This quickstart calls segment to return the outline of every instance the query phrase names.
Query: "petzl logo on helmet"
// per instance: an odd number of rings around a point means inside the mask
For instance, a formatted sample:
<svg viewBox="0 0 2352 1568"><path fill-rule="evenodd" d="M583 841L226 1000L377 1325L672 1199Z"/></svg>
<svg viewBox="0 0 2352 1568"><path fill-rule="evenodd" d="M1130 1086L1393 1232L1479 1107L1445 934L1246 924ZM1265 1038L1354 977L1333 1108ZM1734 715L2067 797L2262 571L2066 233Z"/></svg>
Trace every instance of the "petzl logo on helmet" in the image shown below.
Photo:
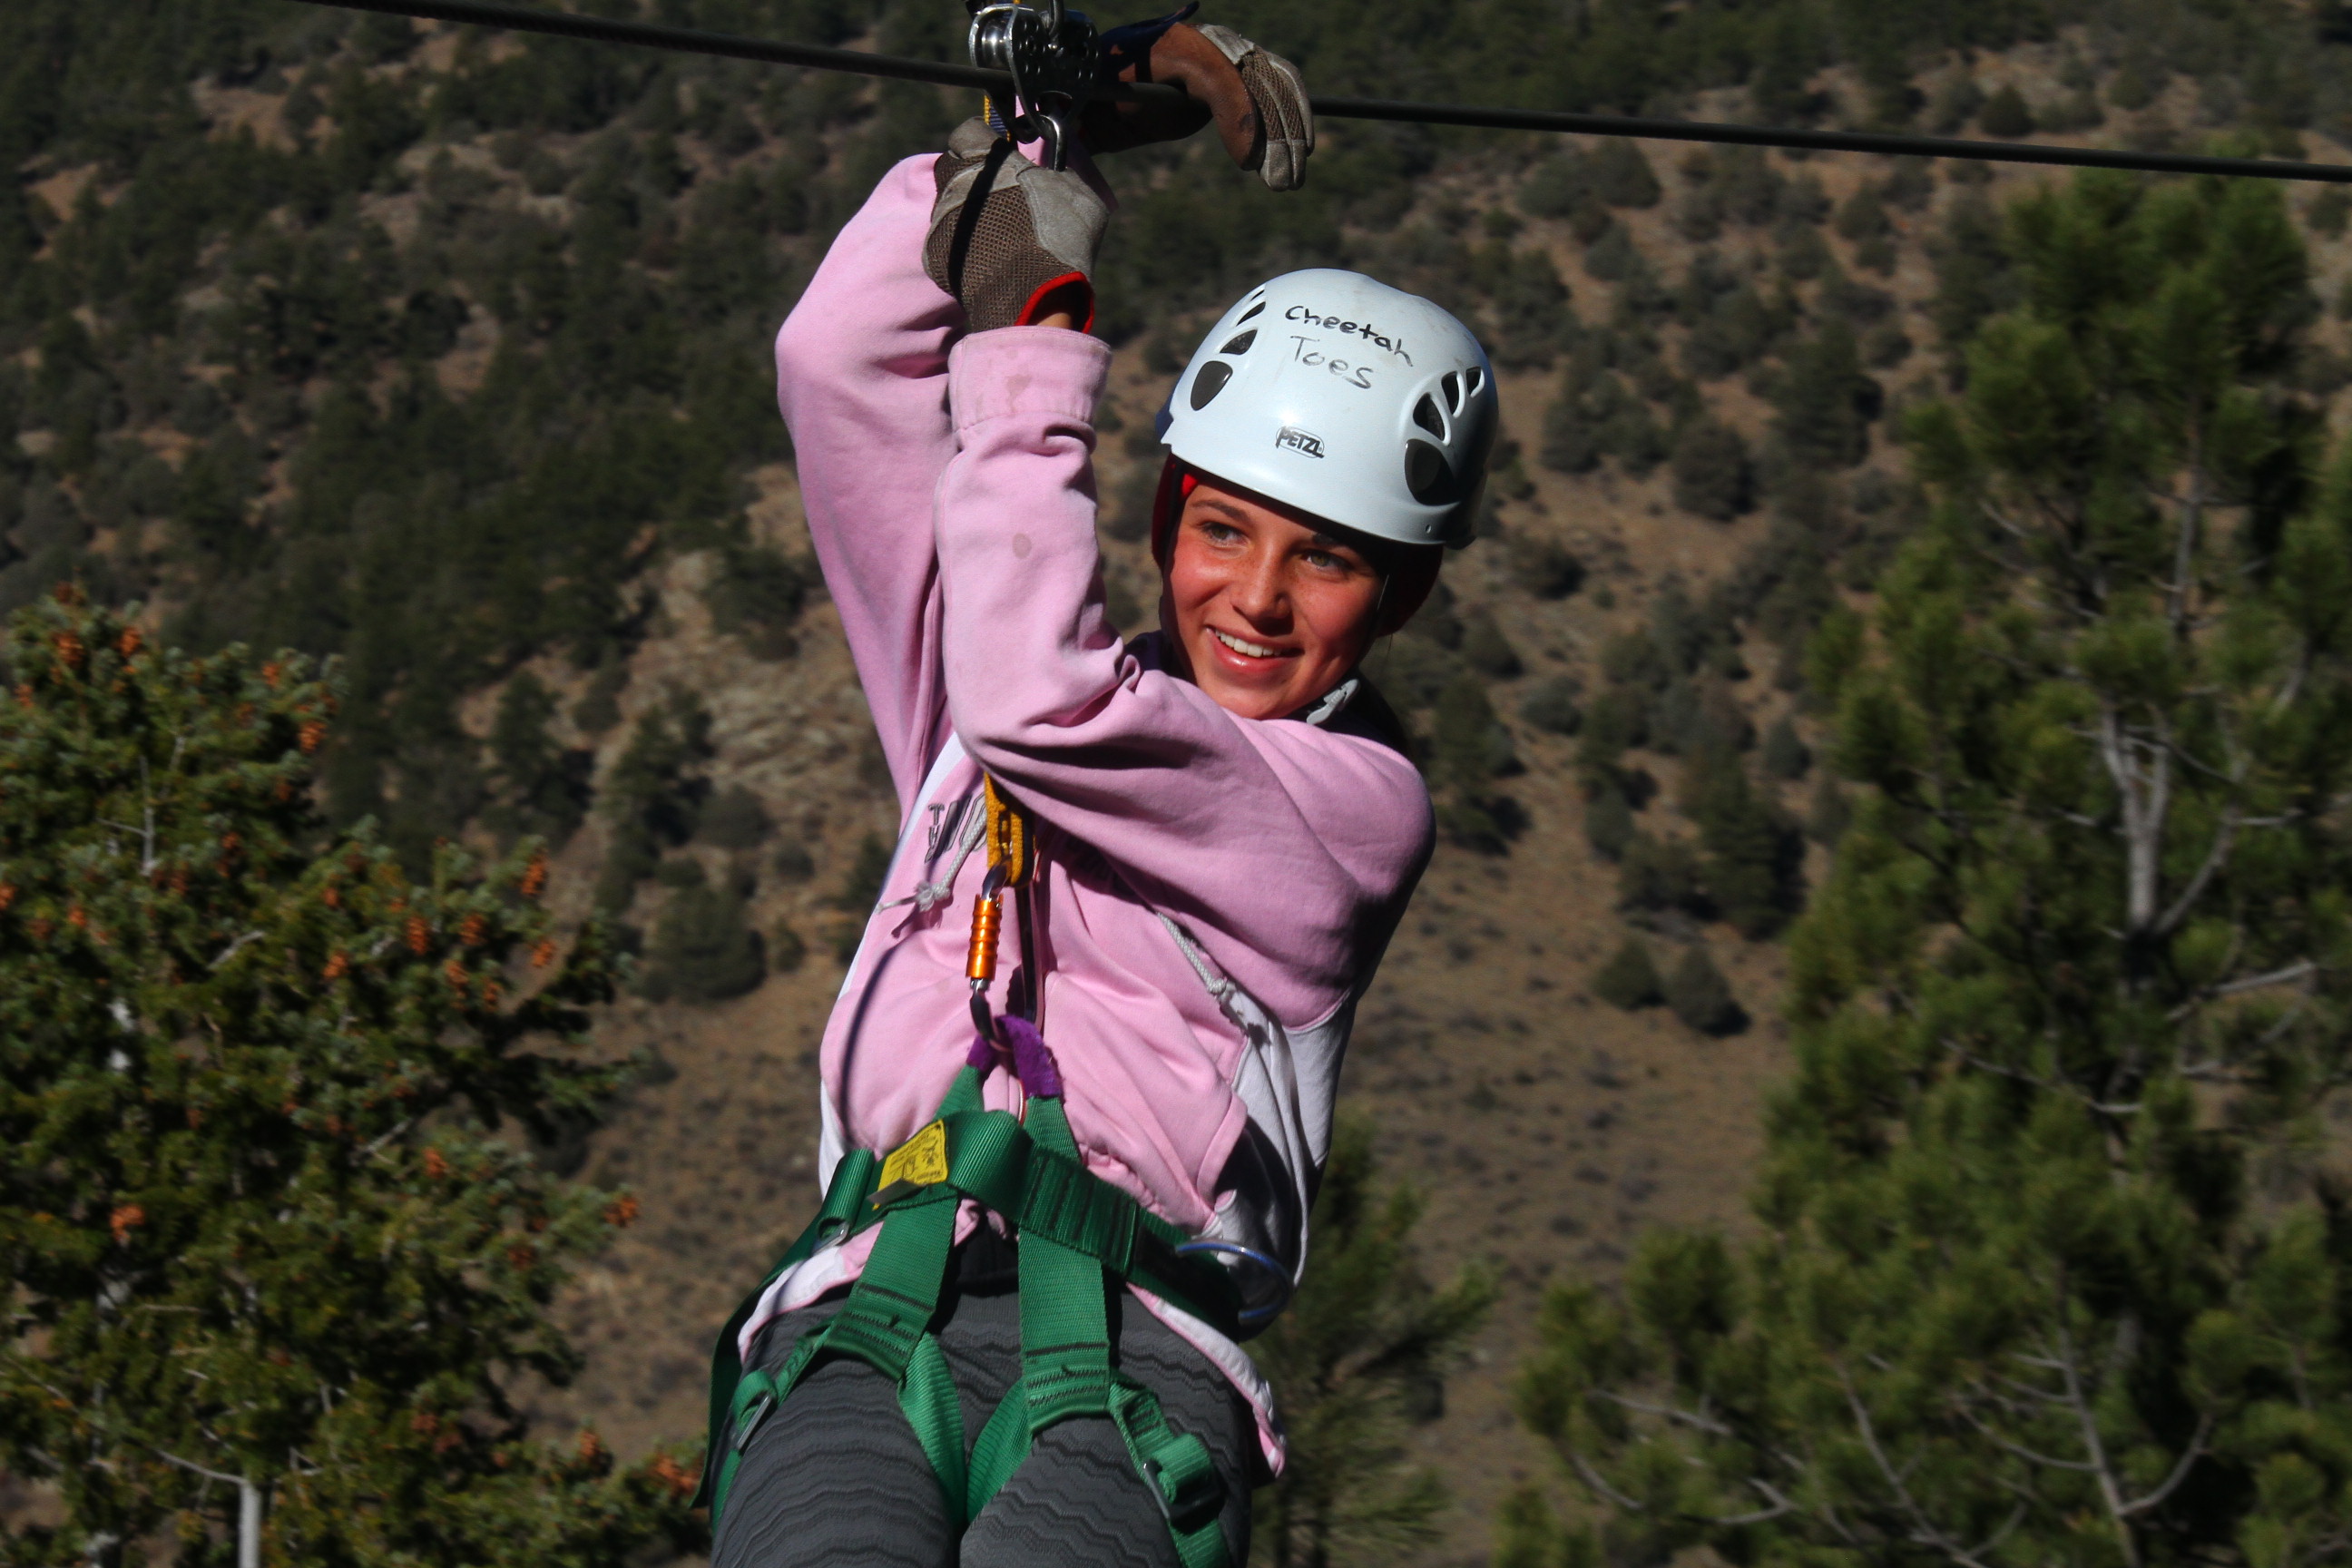
<svg viewBox="0 0 2352 1568"><path fill-rule="evenodd" d="M1320 458L1326 456L1321 437L1286 425L1278 433L1275 443L1278 449L1294 450L1313 458Z"/></svg>

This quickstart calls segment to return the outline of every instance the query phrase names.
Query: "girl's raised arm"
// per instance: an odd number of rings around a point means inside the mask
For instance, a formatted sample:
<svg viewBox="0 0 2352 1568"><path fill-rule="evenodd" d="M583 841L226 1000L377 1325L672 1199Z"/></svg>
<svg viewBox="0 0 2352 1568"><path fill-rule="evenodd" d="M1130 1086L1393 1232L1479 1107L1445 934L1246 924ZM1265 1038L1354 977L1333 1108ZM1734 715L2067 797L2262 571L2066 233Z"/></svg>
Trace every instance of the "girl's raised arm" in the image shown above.
<svg viewBox="0 0 2352 1568"><path fill-rule="evenodd" d="M925 275L923 248L935 195L932 154L898 163L840 234L775 340L778 401L794 440L801 492L814 548L850 646L904 813L949 732L940 662L940 603L931 518L936 487L957 446L945 399L950 337L964 325L961 307Z"/></svg>

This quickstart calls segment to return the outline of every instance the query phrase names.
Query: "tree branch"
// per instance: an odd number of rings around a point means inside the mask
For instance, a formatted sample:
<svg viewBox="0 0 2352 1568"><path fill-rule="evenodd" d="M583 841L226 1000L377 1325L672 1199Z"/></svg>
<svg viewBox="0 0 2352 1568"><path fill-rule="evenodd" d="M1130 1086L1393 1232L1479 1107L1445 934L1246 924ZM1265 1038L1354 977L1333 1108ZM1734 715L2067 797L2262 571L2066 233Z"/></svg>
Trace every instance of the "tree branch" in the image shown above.
<svg viewBox="0 0 2352 1568"><path fill-rule="evenodd" d="M264 933L258 930L254 930L240 934L210 962L209 968L218 970L245 947L262 939Z"/></svg>
<svg viewBox="0 0 2352 1568"><path fill-rule="evenodd" d="M2319 968L2314 960L2304 959L2280 968L2205 987L2170 1011L2167 1020L2176 1022L2187 1016L2205 1002L2259 989L2293 984L2316 973Z"/></svg>
<svg viewBox="0 0 2352 1568"><path fill-rule="evenodd" d="M1849 1407L1855 1419L1863 1442L1902 1510L1912 1520L1914 1542L1932 1547L1965 1568L1986 1568L1972 1552L1957 1544L1934 1525L1908 1490L1907 1484L1890 1461L1878 1440L1871 1416L1843 1365L1832 1360L1832 1364L1845 1393Z"/></svg>
<svg viewBox="0 0 2352 1568"><path fill-rule="evenodd" d="M2239 810L2234 805L2224 811L2222 821L2205 858L2185 888L2152 928L2150 934L2159 937L2169 935L2188 916L2196 902L2231 854L2240 823Z"/></svg>
<svg viewBox="0 0 2352 1568"><path fill-rule="evenodd" d="M1737 1440L1738 1434L1722 1423L1674 1407L1655 1405L1601 1390L1593 1390L1594 1394L1623 1408L1639 1413L1655 1415L1717 1436Z"/></svg>
<svg viewBox="0 0 2352 1568"><path fill-rule="evenodd" d="M2074 1472L2091 1472L2095 1467L2084 1462L2064 1460L2031 1450L1999 1435L1963 1405L1957 1407L1962 1417L1984 1437L2004 1450L2036 1466Z"/></svg>
<svg viewBox="0 0 2352 1568"><path fill-rule="evenodd" d="M2068 1400L2076 1414L2079 1434L2096 1476L2102 1498L2108 1509L2126 1563L2137 1568L2141 1561L2137 1542L2127 1521L2121 1488L2106 1455L2095 1414L2085 1397L2072 1334L2065 1319L2068 1304L2063 1285L2058 1289L2054 1316L2063 1352L2055 1366L2064 1380Z"/></svg>
<svg viewBox="0 0 2352 1568"><path fill-rule="evenodd" d="M2180 1486L2196 1462L2206 1451L2206 1444L2214 1423L2211 1414L2201 1415L2189 1444L2165 1481L2155 1490L2123 1506L2120 1512L2126 1516L2158 1506Z"/></svg>

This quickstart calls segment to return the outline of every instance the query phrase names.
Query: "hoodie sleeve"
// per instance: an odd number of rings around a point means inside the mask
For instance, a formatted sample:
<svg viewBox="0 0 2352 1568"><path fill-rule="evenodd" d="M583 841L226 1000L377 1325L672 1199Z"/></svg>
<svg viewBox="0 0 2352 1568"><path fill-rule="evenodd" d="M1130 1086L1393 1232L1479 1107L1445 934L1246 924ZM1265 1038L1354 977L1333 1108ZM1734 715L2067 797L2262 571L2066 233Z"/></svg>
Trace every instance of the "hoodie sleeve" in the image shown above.
<svg viewBox="0 0 2352 1568"><path fill-rule="evenodd" d="M814 546L858 670L904 814L947 735L947 710L940 682L940 599L931 519L938 483L957 446L946 403L950 337L962 326L961 308L926 276L920 258L934 199L933 154L895 165L837 237L775 340L778 402L793 439L798 476Z"/></svg>
<svg viewBox="0 0 2352 1568"><path fill-rule="evenodd" d="M1107 346L1076 331L1014 327L962 339L951 355L950 408L961 447L943 474L937 513L946 704L971 753L1044 822L1091 846L1149 901L1191 926L1223 967L1288 1025L1317 1021L1347 998L1387 937L1430 852L1433 831L1429 796L1411 763L1377 741L1290 721L1240 719L1190 683L1144 667L1124 649L1103 616L1101 566L1094 532L1093 415L1109 362Z"/></svg>

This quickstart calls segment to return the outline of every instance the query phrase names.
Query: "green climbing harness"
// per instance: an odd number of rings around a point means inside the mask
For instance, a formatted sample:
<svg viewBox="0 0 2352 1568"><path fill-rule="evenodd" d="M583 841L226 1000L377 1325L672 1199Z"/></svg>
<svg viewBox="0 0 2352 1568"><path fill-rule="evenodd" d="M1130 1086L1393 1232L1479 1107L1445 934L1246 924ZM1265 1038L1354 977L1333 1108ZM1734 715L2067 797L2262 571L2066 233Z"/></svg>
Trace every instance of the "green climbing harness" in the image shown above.
<svg viewBox="0 0 2352 1568"><path fill-rule="evenodd" d="M1183 1568L1224 1568L1229 1558L1218 1519L1225 1489L1201 1439L1169 1427L1154 1394L1117 1369L1109 1343L1107 1280L1137 1285L1231 1335L1238 1331L1238 1300L1223 1268L1177 1251L1190 1237L1083 1167L1058 1095L1030 1092L1024 1118L982 1109L980 1068L961 1068L933 1121L886 1158L860 1149L841 1160L816 1218L725 1327L714 1350L709 1453L703 1487L716 1522L749 1442L811 1368L826 1357L853 1357L892 1380L959 1530L970 1523L1016 1469L1038 1434L1066 1418L1108 1417L1162 1509ZM933 1326L950 1265L959 1204L967 1197L1004 1218L1016 1233L1023 1374L989 1417L967 1456L961 1407ZM741 1369L737 1337L770 1282L796 1263L876 1224L882 1226L864 1270L835 1315L803 1336L774 1372Z"/></svg>
<svg viewBox="0 0 2352 1568"><path fill-rule="evenodd" d="M984 817L991 868L974 904L967 969L978 1040L931 1121L886 1158L860 1149L840 1160L816 1217L723 1329L713 1354L709 1444L701 1493L717 1521L750 1440L812 1368L829 1356L860 1360L890 1379L940 1488L952 1525L961 1532L1000 1490L1045 1429L1066 1418L1106 1417L1117 1426L1137 1471L1162 1509L1183 1568L1228 1568L1228 1552L1218 1521L1225 1489L1201 1439L1169 1427L1156 1395L1115 1366L1108 1329L1109 1285L1139 1287L1232 1336L1238 1334L1239 1296L1224 1268L1181 1251L1192 1238L1086 1170L1065 1114L1058 1073L1034 1024L1019 1016L994 1017L988 1006L1007 890L1023 889L1035 868L1035 837L1024 817L988 779ZM961 1406L934 1326L951 1259L959 1206L967 1198L1003 1218L1016 1239L1023 1370L966 1452ZM835 1315L804 1335L775 1371L741 1369L739 1336L769 1286L789 1268L879 1224L866 1267ZM1024 1116L983 1110L981 1089L1003 1045L1026 1092Z"/></svg>

